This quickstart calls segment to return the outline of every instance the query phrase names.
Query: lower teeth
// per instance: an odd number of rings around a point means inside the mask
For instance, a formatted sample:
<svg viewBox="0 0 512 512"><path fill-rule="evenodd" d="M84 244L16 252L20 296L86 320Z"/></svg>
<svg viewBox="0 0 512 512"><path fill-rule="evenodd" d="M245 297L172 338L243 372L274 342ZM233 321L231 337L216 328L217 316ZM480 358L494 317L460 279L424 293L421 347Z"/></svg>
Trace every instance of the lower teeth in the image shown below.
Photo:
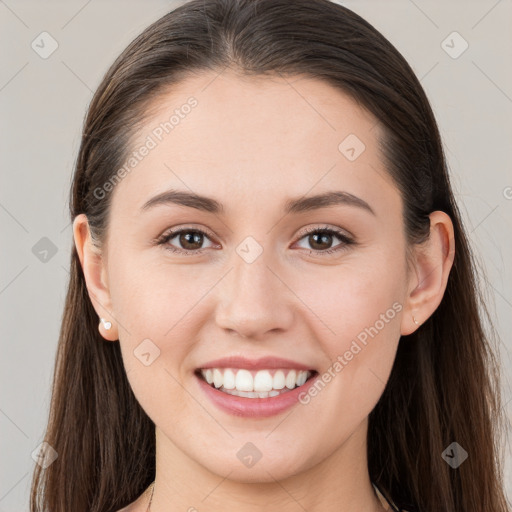
<svg viewBox="0 0 512 512"><path fill-rule="evenodd" d="M287 392L292 391L287 388L280 390L272 390L264 392L256 392L254 391L248 392L236 390L237 389L231 390L225 389L223 387L219 388L215 388L222 392L232 395L237 396L249 398L263 398L274 397Z"/></svg>

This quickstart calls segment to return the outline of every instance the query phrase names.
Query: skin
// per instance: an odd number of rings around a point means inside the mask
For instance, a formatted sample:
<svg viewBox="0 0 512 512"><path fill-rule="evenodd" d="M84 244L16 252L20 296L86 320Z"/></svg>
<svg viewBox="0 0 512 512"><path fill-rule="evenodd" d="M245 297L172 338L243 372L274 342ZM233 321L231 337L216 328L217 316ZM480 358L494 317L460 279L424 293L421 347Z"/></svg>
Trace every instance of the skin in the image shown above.
<svg viewBox="0 0 512 512"><path fill-rule="evenodd" d="M137 148L152 130L193 94L199 103L114 189L108 237L101 252L93 246L84 214L74 220L74 237L91 300L99 316L113 322L110 331L98 324L104 339L120 343L125 368L136 398L156 425L157 463L155 490L150 510L269 511L377 511L383 509L372 488L367 469L366 439L368 416L380 398L392 368L400 336L409 334L420 326L435 310L443 297L454 254L453 225L445 212L432 212L430 241L414 248L408 265L400 194L384 167L377 140L381 130L376 119L342 92L321 81L306 77L244 78L229 70L192 76L154 100L152 114L132 145ZM253 359L268 354L304 363L323 374L365 328L373 325L395 302L403 307L307 405L299 404L274 417L250 419L221 412L200 390L193 370L213 359L236 353ZM283 216L285 200L333 190L346 191L368 202L376 215L356 206L342 205ZM140 208L150 198L170 188L213 197L224 205L225 214L218 215L172 204L160 205L141 213ZM151 241L172 228L202 228L212 233L193 247L203 248L202 254L178 255ZM346 247L336 235L317 246L303 228L328 226L351 234L357 243ZM367 147L355 161L349 161L337 148L348 134L355 134ZM147 337L160 349L160 356L146 367L132 352ZM264 250L250 265L236 253L236 247L250 235ZM235 455L249 441L262 453L262 458L249 469ZM124 510L131 512L146 511L149 497L146 492ZM166 243L186 251L178 236ZM325 256L322 251L336 246L344 249Z"/></svg>

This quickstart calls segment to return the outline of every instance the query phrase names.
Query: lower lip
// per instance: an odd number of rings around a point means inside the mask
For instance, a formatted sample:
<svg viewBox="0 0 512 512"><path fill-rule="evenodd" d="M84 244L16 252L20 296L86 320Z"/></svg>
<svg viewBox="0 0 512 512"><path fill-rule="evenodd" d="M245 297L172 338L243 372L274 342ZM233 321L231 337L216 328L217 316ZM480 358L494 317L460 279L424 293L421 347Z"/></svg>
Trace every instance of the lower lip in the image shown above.
<svg viewBox="0 0 512 512"><path fill-rule="evenodd" d="M274 397L262 398L248 398L231 395L218 390L196 375L194 376L199 382L201 388L212 402L218 407L224 411L236 416L249 417L266 417L276 415L286 410L299 402L299 395L306 392L319 376L318 373L301 386L297 387L292 390Z"/></svg>

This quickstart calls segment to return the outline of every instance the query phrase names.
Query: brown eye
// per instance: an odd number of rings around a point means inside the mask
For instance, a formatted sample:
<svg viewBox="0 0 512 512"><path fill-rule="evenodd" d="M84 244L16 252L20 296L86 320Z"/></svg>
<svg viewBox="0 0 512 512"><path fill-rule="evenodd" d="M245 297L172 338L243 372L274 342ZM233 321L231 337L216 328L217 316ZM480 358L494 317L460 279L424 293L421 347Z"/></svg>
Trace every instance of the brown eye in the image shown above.
<svg viewBox="0 0 512 512"><path fill-rule="evenodd" d="M204 235L202 233L195 231L182 231L178 236L179 242L182 248L189 250L195 250L199 249L202 244L203 239Z"/></svg>
<svg viewBox="0 0 512 512"><path fill-rule="evenodd" d="M201 254L206 247L202 247L206 239L211 242L209 234L200 229L185 228L166 233L161 238L157 240L157 245L162 245L168 250L172 252L187 255L194 255ZM324 255L345 250L356 242L347 236L344 232L329 228L314 228L307 231L298 241L306 240L310 247L309 253L316 255ZM336 238L341 242L333 246L333 241ZM213 247L212 243L209 247Z"/></svg>
<svg viewBox="0 0 512 512"><path fill-rule="evenodd" d="M164 247L172 252L190 255L201 253L205 248L201 246L204 244L205 239L209 239L208 233L196 228L187 228L169 232L161 237L157 242L160 245L164 245ZM172 245L171 242L176 239L176 240Z"/></svg>
<svg viewBox="0 0 512 512"><path fill-rule="evenodd" d="M308 235L308 240L312 248L317 250L321 250L328 249L331 247L333 239L333 235L325 232L320 232L320 234L318 233ZM328 245L328 247L325 246Z"/></svg>
<svg viewBox="0 0 512 512"><path fill-rule="evenodd" d="M307 231L305 235L298 240L306 240L310 247L310 254L329 254L340 251L346 250L349 246L354 244L355 242L344 233L340 231L330 228L315 228ZM340 242L333 247L333 239L337 238Z"/></svg>

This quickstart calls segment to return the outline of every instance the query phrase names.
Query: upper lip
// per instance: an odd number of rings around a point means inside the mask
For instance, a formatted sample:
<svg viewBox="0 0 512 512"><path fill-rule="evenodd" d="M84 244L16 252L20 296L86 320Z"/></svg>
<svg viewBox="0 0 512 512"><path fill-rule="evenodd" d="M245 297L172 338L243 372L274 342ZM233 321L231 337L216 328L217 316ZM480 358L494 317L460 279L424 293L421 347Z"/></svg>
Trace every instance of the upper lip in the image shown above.
<svg viewBox="0 0 512 512"><path fill-rule="evenodd" d="M262 357L258 359L250 359L238 356L231 356L211 361L200 366L199 369L216 368L232 368L253 370L260 369L276 369L283 368L303 370L312 370L311 367L292 360L270 356Z"/></svg>

